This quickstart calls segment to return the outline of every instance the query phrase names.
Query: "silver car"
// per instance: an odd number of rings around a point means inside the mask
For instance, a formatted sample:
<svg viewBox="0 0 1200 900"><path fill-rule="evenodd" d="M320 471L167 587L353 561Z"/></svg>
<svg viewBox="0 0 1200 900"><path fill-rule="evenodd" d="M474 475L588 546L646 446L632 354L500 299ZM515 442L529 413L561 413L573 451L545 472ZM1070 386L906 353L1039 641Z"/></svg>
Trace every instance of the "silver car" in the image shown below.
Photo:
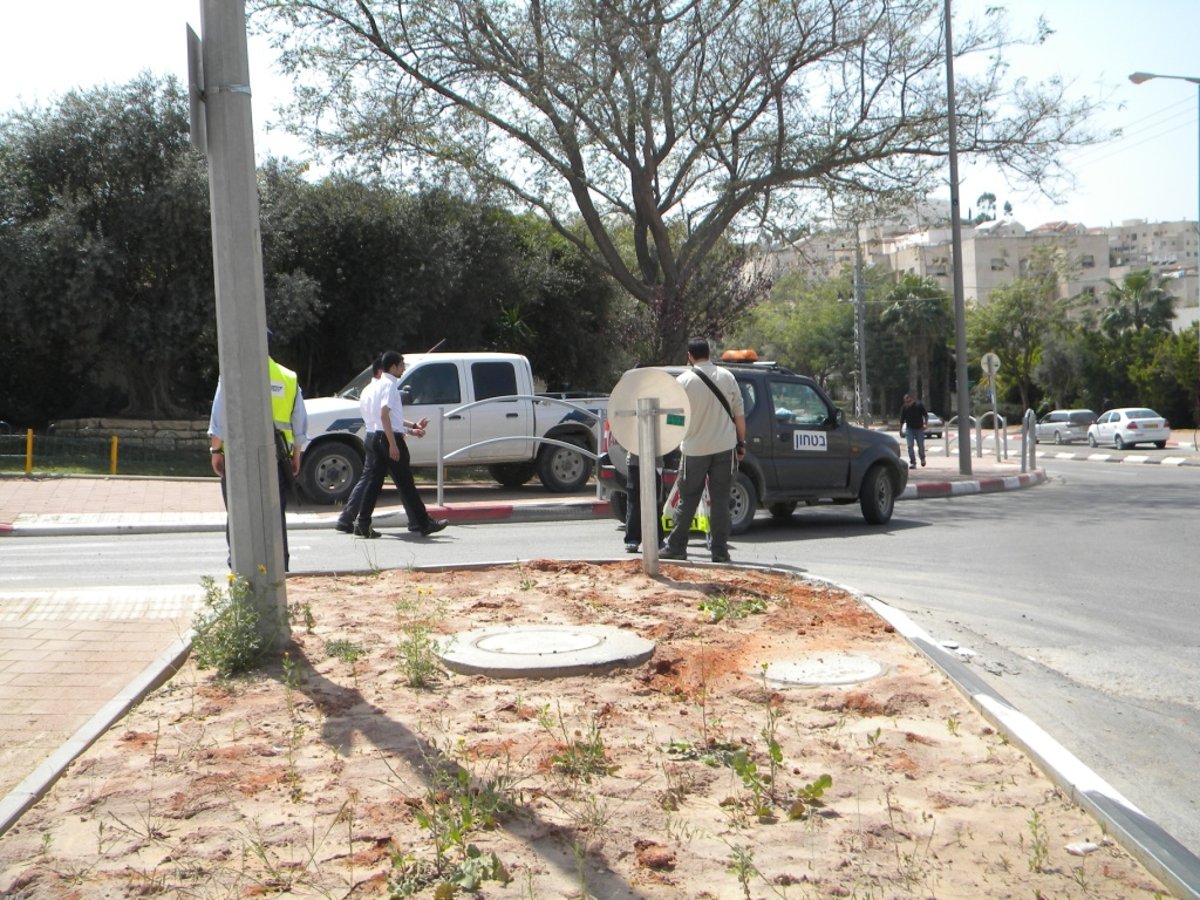
<svg viewBox="0 0 1200 900"><path fill-rule="evenodd" d="M1086 440L1089 426L1096 420L1096 414L1088 409L1057 409L1045 414L1035 425L1035 441L1039 443L1045 441L1061 444Z"/></svg>
<svg viewBox="0 0 1200 900"><path fill-rule="evenodd" d="M1106 411L1089 427L1087 437L1090 447L1110 444L1118 450L1134 446L1139 443L1152 443L1159 448L1164 448L1170 435L1169 423L1153 410L1146 408L1120 408Z"/></svg>

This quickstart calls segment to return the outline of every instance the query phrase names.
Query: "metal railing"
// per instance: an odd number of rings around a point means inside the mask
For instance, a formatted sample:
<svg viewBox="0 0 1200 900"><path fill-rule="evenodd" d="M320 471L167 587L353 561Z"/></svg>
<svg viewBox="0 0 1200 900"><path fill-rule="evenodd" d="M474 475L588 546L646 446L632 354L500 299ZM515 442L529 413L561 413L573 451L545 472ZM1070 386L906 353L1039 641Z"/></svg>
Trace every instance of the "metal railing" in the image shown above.
<svg viewBox="0 0 1200 900"><path fill-rule="evenodd" d="M537 395L506 395L475 401L452 408L438 407L437 423L437 506L444 506L445 462L480 447L516 441L554 446L570 450L592 461L593 471L597 469L602 455L600 437L603 433L605 410L595 412L577 403L562 399ZM556 439L531 435L515 435L492 438L468 444L449 453L445 453L445 439L443 423L447 418L475 408L490 404L512 401L531 401L535 404L548 404L566 407L582 414L596 423L588 428L594 428L596 451L592 451L573 443ZM596 481L597 500L602 496L598 477Z"/></svg>
<svg viewBox="0 0 1200 900"><path fill-rule="evenodd" d="M162 447L135 440L122 440L117 434L98 434L69 435L36 432L28 428L24 433L0 431L0 471L21 472L28 476L36 472L75 471L114 476L121 474L177 474L204 475L210 472L207 445L192 447Z"/></svg>

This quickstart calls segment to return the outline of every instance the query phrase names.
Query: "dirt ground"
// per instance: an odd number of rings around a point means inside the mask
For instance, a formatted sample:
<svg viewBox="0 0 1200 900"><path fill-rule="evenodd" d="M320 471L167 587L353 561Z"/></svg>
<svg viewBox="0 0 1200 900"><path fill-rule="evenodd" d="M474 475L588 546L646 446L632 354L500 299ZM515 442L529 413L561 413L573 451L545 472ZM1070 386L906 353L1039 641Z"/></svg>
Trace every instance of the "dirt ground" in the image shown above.
<svg viewBox="0 0 1200 900"><path fill-rule="evenodd" d="M1162 893L1159 884L982 719L935 669L868 609L840 590L775 573L666 565L655 580L632 561L604 565L537 561L512 567L288 579L294 642L284 658L252 676L223 681L190 663L88 751L0 843L0 895L17 898L313 896L317 897L452 896L456 891L485 897L808 898L1128 898ZM656 642L653 657L640 666L573 678L499 680L444 671L433 652L437 638L494 624L616 625ZM879 676L846 686L779 687L766 684L762 665L839 652L862 654L884 667Z"/></svg>

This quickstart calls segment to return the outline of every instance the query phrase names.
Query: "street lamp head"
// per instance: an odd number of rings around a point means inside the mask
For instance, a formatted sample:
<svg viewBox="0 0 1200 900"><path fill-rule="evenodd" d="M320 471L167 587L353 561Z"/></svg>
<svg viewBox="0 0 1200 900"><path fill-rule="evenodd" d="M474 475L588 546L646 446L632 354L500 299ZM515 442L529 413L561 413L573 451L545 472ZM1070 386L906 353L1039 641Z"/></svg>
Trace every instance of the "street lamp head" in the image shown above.
<svg viewBox="0 0 1200 900"><path fill-rule="evenodd" d="M1129 80L1135 84L1141 84L1158 76L1151 73L1141 72L1135 72L1129 75Z"/></svg>

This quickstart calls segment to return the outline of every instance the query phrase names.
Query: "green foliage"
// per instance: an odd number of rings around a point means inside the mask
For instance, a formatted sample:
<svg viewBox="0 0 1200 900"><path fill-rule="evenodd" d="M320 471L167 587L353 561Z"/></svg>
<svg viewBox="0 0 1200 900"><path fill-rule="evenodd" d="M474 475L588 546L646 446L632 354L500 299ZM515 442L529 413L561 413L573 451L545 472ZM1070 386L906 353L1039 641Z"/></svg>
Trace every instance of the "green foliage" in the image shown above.
<svg viewBox="0 0 1200 900"><path fill-rule="evenodd" d="M723 594L717 594L703 599L699 603L699 609L707 615L709 621L715 624L727 618L742 619L754 614L761 614L767 611L767 602L764 598L757 596L751 596L741 599Z"/></svg>
<svg viewBox="0 0 1200 900"><path fill-rule="evenodd" d="M196 616L193 625L196 635L191 645L199 669L215 668L219 676L228 677L252 669L261 659L265 646L259 627L260 616L255 604L255 591L248 581L231 573L224 587L218 585L213 578L206 576L200 580L205 593L204 608Z"/></svg>
<svg viewBox="0 0 1200 900"><path fill-rule="evenodd" d="M410 687L421 689L430 687L442 672L437 653L437 643L428 627L421 624L410 624L404 628L404 636L398 646L401 669L405 676L406 684Z"/></svg>

